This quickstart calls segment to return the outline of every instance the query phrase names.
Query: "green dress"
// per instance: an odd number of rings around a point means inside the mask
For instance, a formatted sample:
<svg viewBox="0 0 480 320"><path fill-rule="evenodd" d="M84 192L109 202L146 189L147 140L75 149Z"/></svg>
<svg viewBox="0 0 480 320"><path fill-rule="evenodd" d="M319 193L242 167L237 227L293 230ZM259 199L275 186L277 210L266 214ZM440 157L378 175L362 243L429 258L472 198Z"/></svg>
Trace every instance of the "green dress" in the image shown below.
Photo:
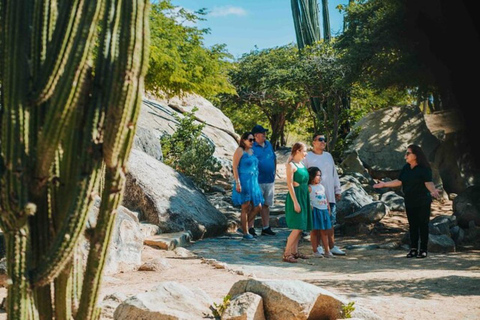
<svg viewBox="0 0 480 320"><path fill-rule="evenodd" d="M298 202L301 208L301 212L297 213L294 209L294 203L288 191L285 205L286 225L291 229L297 229L306 231L310 231L312 228L312 214L310 200L310 196L308 188L309 175L306 167L302 165L297 165L296 163L292 162L297 168L293 176L293 180L299 184L299 186L293 188Z"/></svg>

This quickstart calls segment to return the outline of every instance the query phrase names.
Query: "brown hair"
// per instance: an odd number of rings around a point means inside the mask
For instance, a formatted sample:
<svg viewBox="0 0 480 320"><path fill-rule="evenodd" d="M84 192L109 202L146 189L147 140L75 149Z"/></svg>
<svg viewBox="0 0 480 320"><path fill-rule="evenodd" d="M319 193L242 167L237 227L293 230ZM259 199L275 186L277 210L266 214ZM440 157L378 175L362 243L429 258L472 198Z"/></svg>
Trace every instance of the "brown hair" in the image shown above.
<svg viewBox="0 0 480 320"><path fill-rule="evenodd" d="M291 152L292 157L300 150L304 148L306 149L306 145L305 144L301 142L299 142L295 143L292 147Z"/></svg>
<svg viewBox="0 0 480 320"><path fill-rule="evenodd" d="M245 145L246 147L244 140L248 139L248 138L251 134L253 137L253 133L251 132L245 132L245 134L244 132L240 138L239 142L239 146L243 149L245 149Z"/></svg>
<svg viewBox="0 0 480 320"><path fill-rule="evenodd" d="M430 168L430 164L424 152L423 152L422 148L417 145L412 144L407 147L409 149L413 152L412 153L416 155L416 160L418 164L419 165L428 168Z"/></svg>

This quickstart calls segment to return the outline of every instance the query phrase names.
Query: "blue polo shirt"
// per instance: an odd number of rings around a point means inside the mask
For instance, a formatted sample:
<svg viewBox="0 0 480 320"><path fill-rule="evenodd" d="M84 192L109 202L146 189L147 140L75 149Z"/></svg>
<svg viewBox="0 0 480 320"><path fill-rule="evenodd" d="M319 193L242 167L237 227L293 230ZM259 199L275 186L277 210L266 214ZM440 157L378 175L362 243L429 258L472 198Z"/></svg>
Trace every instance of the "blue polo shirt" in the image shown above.
<svg viewBox="0 0 480 320"><path fill-rule="evenodd" d="M276 155L270 142L265 140L264 147L260 145L255 141L252 148L254 155L258 158L259 162L258 166L259 172L258 179L258 183L262 184L263 183L273 183L275 179L276 170L275 165Z"/></svg>

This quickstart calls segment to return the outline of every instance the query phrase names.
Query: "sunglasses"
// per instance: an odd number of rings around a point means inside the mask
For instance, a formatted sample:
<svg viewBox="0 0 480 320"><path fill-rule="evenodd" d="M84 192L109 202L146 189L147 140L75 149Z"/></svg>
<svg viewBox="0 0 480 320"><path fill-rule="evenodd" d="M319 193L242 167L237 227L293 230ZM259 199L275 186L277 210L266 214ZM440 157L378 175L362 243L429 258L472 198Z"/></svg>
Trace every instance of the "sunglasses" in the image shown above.
<svg viewBox="0 0 480 320"><path fill-rule="evenodd" d="M246 139L250 142L254 142L256 140L252 138L248 138L250 139Z"/></svg>
<svg viewBox="0 0 480 320"><path fill-rule="evenodd" d="M413 153L407 151L405 154L407 156Z"/></svg>
<svg viewBox="0 0 480 320"><path fill-rule="evenodd" d="M326 139L321 137L321 138L316 139L317 141L322 142L326 142L327 140Z"/></svg>

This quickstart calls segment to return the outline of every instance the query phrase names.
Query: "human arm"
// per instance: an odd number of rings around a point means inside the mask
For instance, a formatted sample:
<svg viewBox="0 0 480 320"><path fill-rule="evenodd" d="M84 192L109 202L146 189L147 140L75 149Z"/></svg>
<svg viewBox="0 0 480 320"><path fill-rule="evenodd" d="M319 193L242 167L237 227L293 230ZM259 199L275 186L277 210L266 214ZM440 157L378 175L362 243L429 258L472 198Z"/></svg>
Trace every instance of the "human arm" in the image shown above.
<svg viewBox="0 0 480 320"><path fill-rule="evenodd" d="M239 178L238 170L238 166L241 158L243 154L243 149L239 147L238 147L234 153L233 157L232 166L234 178L235 179L236 191L240 193L241 191L241 186Z"/></svg>
<svg viewBox="0 0 480 320"><path fill-rule="evenodd" d="M297 213L301 213L301 209L297 199L296 196L294 189L294 179L293 181L294 172L296 171L296 167L291 163L287 163L286 165L286 169L287 187L290 195L294 204L294 209Z"/></svg>
<svg viewBox="0 0 480 320"><path fill-rule="evenodd" d="M441 198L440 197L440 195L439 191L441 190L436 189L434 183L432 182L425 182L425 184L426 188L430 191L431 195L437 199Z"/></svg>
<svg viewBox="0 0 480 320"><path fill-rule="evenodd" d="M336 202L341 200L341 186L337 170L334 162L333 157L331 158L332 162L333 173L332 173L334 184L334 190Z"/></svg>
<svg viewBox="0 0 480 320"><path fill-rule="evenodd" d="M393 188L402 186L402 181L401 181L397 179L391 181L385 182L381 181L373 185L373 188L378 188L391 187Z"/></svg>

